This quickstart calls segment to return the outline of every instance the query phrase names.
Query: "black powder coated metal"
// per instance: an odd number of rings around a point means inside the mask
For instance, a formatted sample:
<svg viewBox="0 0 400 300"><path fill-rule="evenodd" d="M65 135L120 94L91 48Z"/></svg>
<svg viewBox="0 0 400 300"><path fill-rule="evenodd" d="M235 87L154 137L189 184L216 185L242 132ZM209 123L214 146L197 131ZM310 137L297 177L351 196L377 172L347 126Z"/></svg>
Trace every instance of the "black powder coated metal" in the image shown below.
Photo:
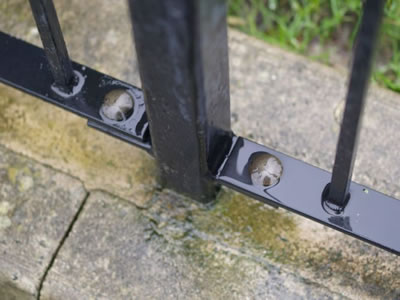
<svg viewBox="0 0 400 300"><path fill-rule="evenodd" d="M231 150L215 176L216 180L220 183L268 204L282 207L340 231L375 245L400 256L400 236L399 231L400 201L353 182L351 182L349 189L351 197L343 212L339 214L334 214L324 208L322 195L326 186L330 181L331 173L305 163L251 141L238 137L233 137ZM250 176L249 162L252 156L260 153L269 153L279 159L283 167L283 172L278 184L270 187L261 186L253 183Z"/></svg>
<svg viewBox="0 0 400 300"><path fill-rule="evenodd" d="M153 151L158 162L163 186L169 187L203 202L212 201L216 189L210 178L209 169L218 164L219 157L224 151L225 136L230 137L230 112L226 12L226 2L222 0L204 0L198 1L176 0L129 0L130 6L135 42L150 128Z"/></svg>
<svg viewBox="0 0 400 300"><path fill-rule="evenodd" d="M74 82L74 75L71 62L68 53L57 16L55 8L52 0L29 0L33 15L36 22L49 64L55 83L58 87L64 91L69 92L72 90L72 86Z"/></svg>
<svg viewBox="0 0 400 300"><path fill-rule="evenodd" d="M28 43L0 32L0 82L10 85L27 93L63 108L89 120L88 125L149 151L151 150L147 118L144 105L143 94L140 89L72 61L72 66L80 81L74 88L73 96L63 95L53 87L53 78L43 49L32 45ZM100 114L100 108L103 103L104 96L110 91L115 89L124 89L129 91L135 99L135 110L131 117L122 122L113 122L103 119Z"/></svg>
<svg viewBox="0 0 400 300"><path fill-rule="evenodd" d="M364 4L363 15L354 53L352 68L344 113L339 137L337 147L331 182L329 186L327 201L331 202L341 207L345 206L346 202L352 195L348 192L351 180L354 162L355 160L360 129L364 107L365 99L371 68L373 54L383 13L384 0L367 0Z"/></svg>

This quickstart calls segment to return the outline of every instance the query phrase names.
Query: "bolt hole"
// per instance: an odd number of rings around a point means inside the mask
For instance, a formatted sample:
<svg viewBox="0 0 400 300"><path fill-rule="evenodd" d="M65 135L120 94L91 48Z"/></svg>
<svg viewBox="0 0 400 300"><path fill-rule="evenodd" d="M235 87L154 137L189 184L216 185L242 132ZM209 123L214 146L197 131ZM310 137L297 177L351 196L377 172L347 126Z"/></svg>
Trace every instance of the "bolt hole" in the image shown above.
<svg viewBox="0 0 400 300"><path fill-rule="evenodd" d="M363 188L363 192L366 194L370 193L368 192L370 191L366 188Z"/></svg>
<svg viewBox="0 0 400 300"><path fill-rule="evenodd" d="M106 94L104 98L103 105L101 106L100 113L102 117L108 120L120 122L125 121L133 114L134 110L134 100L132 95L125 90L121 89L117 89L111 91Z"/></svg>
<svg viewBox="0 0 400 300"><path fill-rule="evenodd" d="M281 161L276 157L268 153L262 152L259 152L252 154L249 160L249 173L252 183L259 186L266 187L270 187L278 183L282 175L283 171L283 167Z"/></svg>

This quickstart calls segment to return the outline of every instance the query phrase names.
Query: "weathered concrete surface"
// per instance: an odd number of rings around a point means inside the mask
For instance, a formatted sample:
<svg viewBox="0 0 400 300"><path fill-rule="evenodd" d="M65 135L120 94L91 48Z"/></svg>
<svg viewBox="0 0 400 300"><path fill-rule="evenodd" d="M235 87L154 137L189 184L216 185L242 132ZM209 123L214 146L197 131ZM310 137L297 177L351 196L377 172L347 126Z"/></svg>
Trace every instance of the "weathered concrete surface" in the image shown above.
<svg viewBox="0 0 400 300"><path fill-rule="evenodd" d="M341 293L334 292L325 287L316 285L304 286L302 277L270 263L261 257L252 257L245 248L233 248L224 243L222 239L197 230L202 228L196 222L203 222L202 218L211 214L211 220L219 206L209 211L175 195L165 194L156 195L155 204L152 209L143 213L131 205L105 193L97 192L91 194L83 211L71 234L61 250L43 285L42 299L207 299L266 299L278 297L282 299L304 298L313 299L341 299ZM216 220L218 225L222 224Z"/></svg>
<svg viewBox="0 0 400 300"><path fill-rule="evenodd" d="M68 239L46 281L44 295L55 298L66 298L62 291L95 297L99 282L115 293L112 298L127 299L119 288L126 286L133 298L157 297L162 292L150 278L157 279L160 287L165 279L173 288L165 288L165 295L204 298L236 297L241 298L322 298L347 297L355 299L381 298L400 299L400 263L397 257L292 214L270 209L252 200L224 190L215 205L208 209L197 206L172 194L155 192L154 165L145 154L109 137L86 128L84 121L9 88L0 87L0 144L80 178L88 189L103 189L147 209L139 212L132 206L99 193L95 194L75 227L73 237ZM234 131L325 169L331 168L340 117L340 109L345 93L346 74L273 47L231 30L230 41L232 116ZM56 1L72 58L139 86L131 41L129 23L126 17L125 1L81 1ZM400 139L399 95L373 87L370 94L355 173L355 180L399 198L400 159L397 143ZM38 37L24 0L0 2L0 28L38 44ZM143 247L128 253L126 249L133 247L129 234ZM64 285L69 279L77 284L76 290ZM115 249L102 239L106 235L114 242ZM80 227L102 235L90 237ZM130 280L113 277L114 269ZM108 210L101 209L101 200L110 204ZM176 278L168 261L177 265ZM89 242L78 247L77 240ZM116 218L122 212L130 216ZM109 267L100 263L109 260ZM74 278L67 274L73 269ZM95 216L106 215L106 220ZM130 229L136 225L142 230ZM143 230L151 223L151 229ZM134 256L140 261L132 262ZM184 288L178 289L180 281Z"/></svg>
<svg viewBox="0 0 400 300"><path fill-rule="evenodd" d="M266 207L240 195L224 191L216 205L207 208L169 192L155 193L151 208L141 211L121 200L101 192L92 193L72 232L60 252L44 283L42 293L43 299L240 299L340 299L344 298L367 299L378 297L396 300L400 295L399 283L400 265L396 257L364 245L355 245L351 238L341 240L344 248L359 249L350 258L347 252L331 248L325 248L326 244L302 240L302 233L296 219L287 213Z"/></svg>
<svg viewBox="0 0 400 300"><path fill-rule="evenodd" d="M54 254L65 234L76 213L86 197L86 192L79 181L71 177L34 162L31 160L16 154L0 146L0 300L36 299L40 284Z"/></svg>

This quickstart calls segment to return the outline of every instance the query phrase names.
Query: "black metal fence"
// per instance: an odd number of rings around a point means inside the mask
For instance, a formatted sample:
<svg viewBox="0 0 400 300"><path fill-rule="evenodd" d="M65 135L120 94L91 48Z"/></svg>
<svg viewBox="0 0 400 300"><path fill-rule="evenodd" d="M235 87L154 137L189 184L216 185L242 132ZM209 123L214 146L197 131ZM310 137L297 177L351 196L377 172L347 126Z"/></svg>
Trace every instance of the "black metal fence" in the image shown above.
<svg viewBox="0 0 400 300"><path fill-rule="evenodd" d="M268 204L284 208L400 255L400 201L387 196L351 181L362 115L373 55L383 11L384 0L366 0L353 58L345 109L332 174L325 171L233 134L230 125L230 113L226 8L226 0L129 0L129 4L142 84L142 90L70 60L52 0L30 0L31 8L45 49L39 48L0 32L0 81L88 119L88 125L144 149L154 156L158 162L161 184L203 202L212 200L220 184L230 187Z"/></svg>

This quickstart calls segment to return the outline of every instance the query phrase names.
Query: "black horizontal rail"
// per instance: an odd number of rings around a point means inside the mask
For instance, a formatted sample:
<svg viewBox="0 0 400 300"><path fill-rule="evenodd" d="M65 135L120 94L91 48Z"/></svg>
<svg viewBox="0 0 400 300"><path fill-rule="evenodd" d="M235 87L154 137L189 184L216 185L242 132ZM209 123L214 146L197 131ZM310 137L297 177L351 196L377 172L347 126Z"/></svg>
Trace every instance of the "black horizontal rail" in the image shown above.
<svg viewBox="0 0 400 300"><path fill-rule="evenodd" d="M149 138L147 117L145 113L143 94L140 89L78 63L72 62L73 71L80 78L80 82L74 87L75 91L72 95L62 93L53 86L53 77L44 50L7 34L0 32L0 82L14 87L24 92L56 105L89 120L88 125L149 151L151 147ZM105 96L111 91L120 89L127 90L134 96L136 109L130 118L122 122L108 120L103 117L100 112Z"/></svg>
<svg viewBox="0 0 400 300"><path fill-rule="evenodd" d="M322 192L331 179L331 173L303 162L264 146L240 137L235 137L229 154L215 175L216 180L220 183L259 200L265 203L284 208L340 231L385 249L400 256L400 238L399 229L400 201L373 190L357 183L351 182L349 190L351 194L351 199L341 214L332 213L326 209ZM269 153L278 160L282 167L282 174L277 183L268 187L253 181L251 176L254 171L252 163L258 157Z"/></svg>
<svg viewBox="0 0 400 300"><path fill-rule="evenodd" d="M400 237L398 233L400 210L400 201L361 185L353 182L350 185L351 200L339 216L326 211L323 205L322 191L330 181L331 173L290 157L274 150L242 138L233 136L230 140L228 151L222 150L222 159L215 168L212 178L217 182L239 191L270 205L282 207L394 253L400 256ZM84 70L82 75L86 77L85 85L79 94L69 99L64 99L51 90L52 77L45 60L43 50L27 43L4 34L0 33L0 72L0 81L79 115L90 120L94 127L148 151L151 153L150 137L144 138L143 134L136 134L134 130L119 128L102 120L99 112L104 95L110 90L117 88L126 88L133 89L138 96L143 95L140 90L120 81L73 62L74 70ZM265 187L252 181L251 162L254 154L266 154L270 154L278 159L282 166L283 171L278 184L269 187ZM25 73L30 79L21 75L21 70L25 70ZM141 113L145 116L145 108L143 104Z"/></svg>
<svg viewBox="0 0 400 300"><path fill-rule="evenodd" d="M225 185L270 205L284 208L396 254L400 256L400 238L399 229L400 201L351 181L352 171L373 50L382 12L383 1L367 0L355 54L344 115L333 174L233 134L230 129L229 85L226 22L226 4L224 0L165 0L129 0L144 93L135 87L77 63L69 61L67 51L51 0L31 1L45 50L0 32L0 81L88 119L88 125L146 150L157 158L164 185L203 201L211 200L218 184ZM67 64L71 65L74 80L70 82L71 71Z"/></svg>

